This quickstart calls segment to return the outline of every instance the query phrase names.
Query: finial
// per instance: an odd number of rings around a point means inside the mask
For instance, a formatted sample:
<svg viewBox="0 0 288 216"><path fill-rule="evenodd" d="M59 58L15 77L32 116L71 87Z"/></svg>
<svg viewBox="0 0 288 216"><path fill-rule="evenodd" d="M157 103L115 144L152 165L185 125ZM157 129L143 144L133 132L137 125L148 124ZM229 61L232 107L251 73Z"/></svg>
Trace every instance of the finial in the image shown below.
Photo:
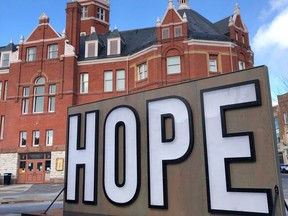
<svg viewBox="0 0 288 216"><path fill-rule="evenodd" d="M24 42L24 37L25 36L21 35L20 40L20 44L23 44Z"/></svg>
<svg viewBox="0 0 288 216"><path fill-rule="evenodd" d="M168 9L173 9L174 7L173 0L169 0L168 5Z"/></svg>
<svg viewBox="0 0 288 216"><path fill-rule="evenodd" d="M237 2L234 10L234 14L240 15L240 8L238 3Z"/></svg>
<svg viewBox="0 0 288 216"><path fill-rule="evenodd" d="M156 26L159 27L161 25L161 21L159 17L158 17L156 22Z"/></svg>
<svg viewBox="0 0 288 216"><path fill-rule="evenodd" d="M61 38L66 38L66 29L64 28L61 35L63 37Z"/></svg>

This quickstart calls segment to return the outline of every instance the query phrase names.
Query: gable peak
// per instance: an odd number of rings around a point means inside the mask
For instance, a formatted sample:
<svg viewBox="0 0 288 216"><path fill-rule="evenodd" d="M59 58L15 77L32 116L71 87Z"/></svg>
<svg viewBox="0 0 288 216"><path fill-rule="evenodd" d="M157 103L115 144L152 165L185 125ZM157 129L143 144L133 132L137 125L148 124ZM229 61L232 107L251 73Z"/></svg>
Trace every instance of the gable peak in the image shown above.
<svg viewBox="0 0 288 216"><path fill-rule="evenodd" d="M49 19L50 19L44 12L40 15L39 20L40 25L42 23L49 23Z"/></svg>

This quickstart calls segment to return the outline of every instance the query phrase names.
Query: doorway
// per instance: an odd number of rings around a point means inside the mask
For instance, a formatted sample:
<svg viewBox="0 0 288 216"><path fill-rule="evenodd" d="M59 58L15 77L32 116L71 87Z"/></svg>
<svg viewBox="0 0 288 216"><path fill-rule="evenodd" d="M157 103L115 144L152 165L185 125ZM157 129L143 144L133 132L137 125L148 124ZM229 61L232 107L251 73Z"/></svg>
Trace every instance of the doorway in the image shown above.
<svg viewBox="0 0 288 216"><path fill-rule="evenodd" d="M31 154L21 154L19 155L20 159L19 161L18 178L18 183L28 183L30 184L45 183L45 175L50 173L51 165L51 153L35 153Z"/></svg>

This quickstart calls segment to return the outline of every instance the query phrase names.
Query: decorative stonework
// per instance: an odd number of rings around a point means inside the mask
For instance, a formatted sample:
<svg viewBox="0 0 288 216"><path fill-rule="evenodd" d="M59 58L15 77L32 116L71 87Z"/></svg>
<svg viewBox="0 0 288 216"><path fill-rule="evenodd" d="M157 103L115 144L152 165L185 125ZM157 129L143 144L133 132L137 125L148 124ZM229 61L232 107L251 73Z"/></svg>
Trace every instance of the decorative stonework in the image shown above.
<svg viewBox="0 0 288 216"><path fill-rule="evenodd" d="M70 45L68 40L65 40L65 46L64 55L65 57L70 56L75 56L75 48L71 45Z"/></svg>

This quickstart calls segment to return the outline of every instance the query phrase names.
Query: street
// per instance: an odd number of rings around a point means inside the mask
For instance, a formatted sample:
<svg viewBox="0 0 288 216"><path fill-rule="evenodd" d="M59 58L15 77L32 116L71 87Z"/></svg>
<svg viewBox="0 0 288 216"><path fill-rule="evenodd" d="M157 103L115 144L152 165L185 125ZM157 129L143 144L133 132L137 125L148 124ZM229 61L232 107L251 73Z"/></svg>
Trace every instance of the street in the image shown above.
<svg viewBox="0 0 288 216"><path fill-rule="evenodd" d="M44 213L46 209L47 209L51 202L38 202L40 203L35 202L33 203L22 203L14 204L0 205L0 216L21 216L21 213L30 212L34 212L43 211L43 213ZM55 202L53 206L50 208L62 208L63 206L62 200L57 202Z"/></svg>

